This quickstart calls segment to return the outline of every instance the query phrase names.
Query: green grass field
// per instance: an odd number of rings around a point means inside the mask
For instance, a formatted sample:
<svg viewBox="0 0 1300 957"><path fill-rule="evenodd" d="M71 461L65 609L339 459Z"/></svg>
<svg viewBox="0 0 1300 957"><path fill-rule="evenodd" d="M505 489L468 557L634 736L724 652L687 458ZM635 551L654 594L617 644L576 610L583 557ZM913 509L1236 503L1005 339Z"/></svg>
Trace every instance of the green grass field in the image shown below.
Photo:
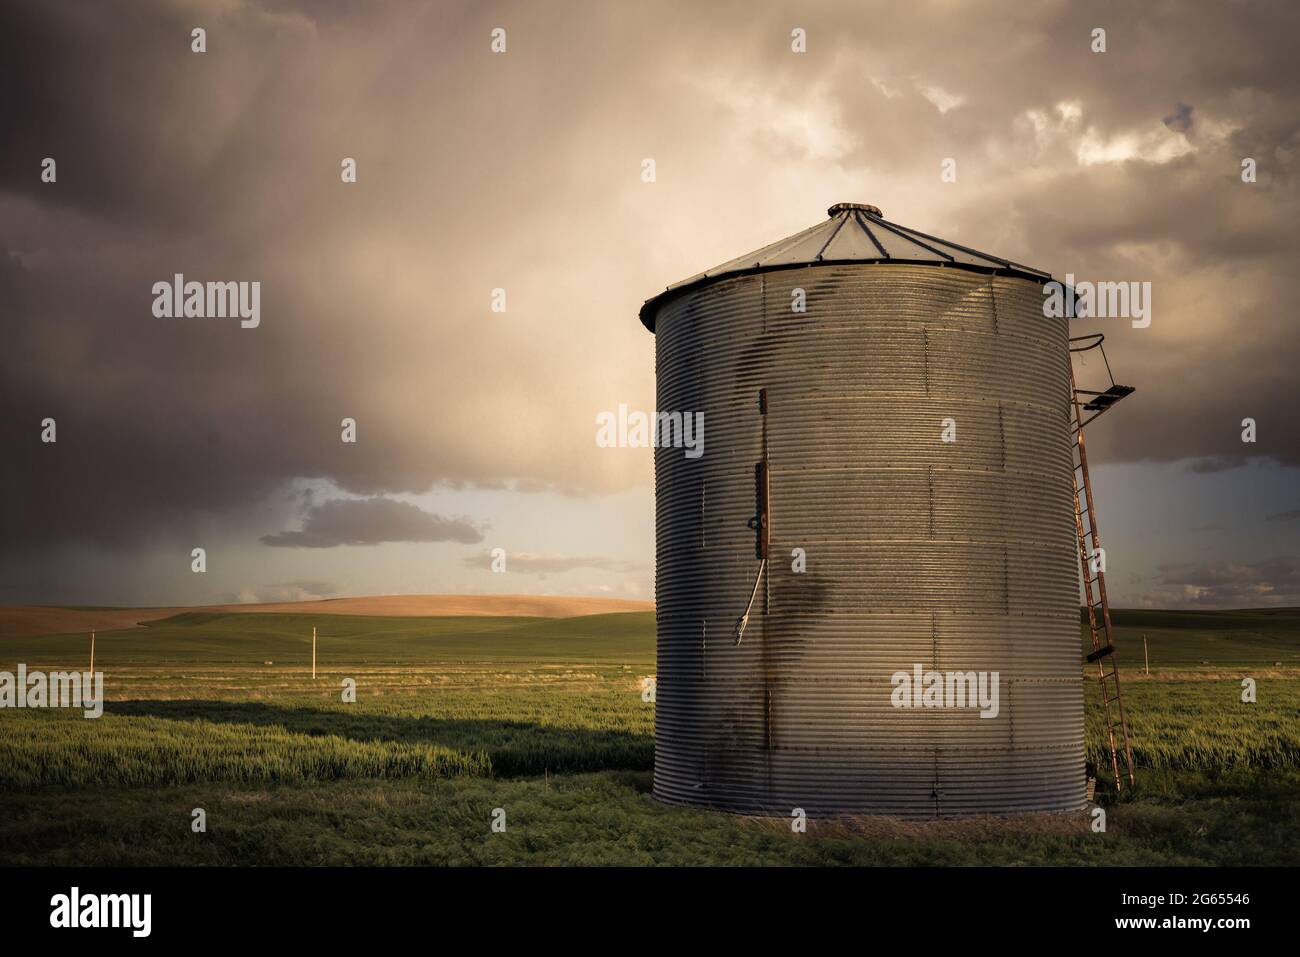
<svg viewBox="0 0 1300 957"><path fill-rule="evenodd" d="M95 666L106 673L107 705L98 721L64 710L0 710L0 864L101 864L710 864L1297 864L1300 852L1300 612L1115 612L1139 782L1121 801L1102 783L1108 832L1093 834L1084 814L916 823L876 818L813 823L807 834L792 834L786 823L661 806L649 797L653 759L653 706L641 700L640 678L655 669L652 613L562 618L374 618L331 616L185 614L136 629L98 634ZM68 635L0 641L0 670L86 667L88 638ZM1088 755L1105 760L1093 686L1089 681ZM1241 678L1257 679L1258 702L1241 703ZM317 626L319 679L310 676L310 633ZM194 807L207 812L207 833L190 830ZM342 679L356 680L357 701L341 702ZM506 810L506 833L489 829L495 808ZM1151 675L1142 669L1142 635L1151 652Z"/></svg>

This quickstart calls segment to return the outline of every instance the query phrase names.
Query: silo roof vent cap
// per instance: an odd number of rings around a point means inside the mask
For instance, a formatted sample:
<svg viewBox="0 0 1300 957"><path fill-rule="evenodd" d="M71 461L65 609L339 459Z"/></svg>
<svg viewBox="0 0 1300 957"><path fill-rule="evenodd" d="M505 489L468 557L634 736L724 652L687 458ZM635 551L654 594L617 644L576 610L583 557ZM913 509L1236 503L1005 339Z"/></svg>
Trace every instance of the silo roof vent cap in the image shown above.
<svg viewBox="0 0 1300 957"><path fill-rule="evenodd" d="M841 202L831 206L827 211L827 216L833 218L842 213L853 210L859 210L875 216L883 216L879 207L868 204Z"/></svg>

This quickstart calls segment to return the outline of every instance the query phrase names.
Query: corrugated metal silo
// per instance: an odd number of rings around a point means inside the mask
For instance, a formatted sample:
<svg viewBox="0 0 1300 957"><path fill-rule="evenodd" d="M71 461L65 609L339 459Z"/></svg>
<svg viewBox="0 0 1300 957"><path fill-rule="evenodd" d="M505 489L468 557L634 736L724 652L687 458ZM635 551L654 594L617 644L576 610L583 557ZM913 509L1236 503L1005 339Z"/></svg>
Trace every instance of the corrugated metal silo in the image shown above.
<svg viewBox="0 0 1300 957"><path fill-rule="evenodd" d="M660 800L747 812L951 814L1078 809L1085 799L1077 544L1073 522L1069 351L1067 321L1043 318L1043 273L890 223L872 205L839 204L815 227L676 285L645 303L640 318L656 336L657 410L703 413L705 451L696 459L671 446L656 449L658 662L654 793ZM903 708L893 706L894 674L998 672L999 714L988 719L972 708ZM770 520L770 558L759 576L764 495ZM739 644L735 628L753 593L752 611ZM955 420L956 441L942 441L945 418ZM806 554L806 569L797 572L795 548ZM800 289L807 311L795 311Z"/></svg>

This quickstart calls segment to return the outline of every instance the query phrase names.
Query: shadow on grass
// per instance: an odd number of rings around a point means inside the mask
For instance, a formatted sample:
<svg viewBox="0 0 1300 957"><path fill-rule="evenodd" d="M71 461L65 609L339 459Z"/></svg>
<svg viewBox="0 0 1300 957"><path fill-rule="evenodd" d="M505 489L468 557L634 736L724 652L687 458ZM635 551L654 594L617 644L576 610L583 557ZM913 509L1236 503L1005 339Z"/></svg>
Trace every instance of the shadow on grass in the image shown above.
<svg viewBox="0 0 1300 957"><path fill-rule="evenodd" d="M652 770L654 749L653 735L622 730L536 724L528 721L382 714L302 707L286 707L258 702L234 702L218 700L132 700L105 703L105 713L125 717L149 717L171 721L281 729L288 733L320 737L335 737L359 742L437 745L466 754L481 753L490 759L493 775L504 776L608 770Z"/></svg>

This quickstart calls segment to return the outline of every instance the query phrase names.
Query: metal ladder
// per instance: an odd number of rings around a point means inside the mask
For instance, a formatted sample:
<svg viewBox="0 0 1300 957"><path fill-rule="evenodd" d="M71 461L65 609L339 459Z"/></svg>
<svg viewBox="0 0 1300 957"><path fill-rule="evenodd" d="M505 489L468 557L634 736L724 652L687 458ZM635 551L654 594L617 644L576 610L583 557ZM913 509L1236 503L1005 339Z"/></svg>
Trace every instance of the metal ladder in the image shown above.
<svg viewBox="0 0 1300 957"><path fill-rule="evenodd" d="M1120 687L1118 666L1107 597L1104 569L1092 490L1088 472L1083 425L1113 403L1106 403L1100 411L1095 407L1096 399L1086 401L1080 397L1098 394L1076 388L1072 368L1071 375L1073 422L1073 489L1075 522L1092 650L1085 659L1098 665L1103 712L1107 730L1112 770L1117 791L1122 790L1125 776L1130 786L1134 783L1133 758ZM1133 389L1117 385L1114 389L1127 390L1120 397ZM1120 760L1121 749L1125 760L1122 773ZM1084 419L1085 411L1095 413Z"/></svg>

